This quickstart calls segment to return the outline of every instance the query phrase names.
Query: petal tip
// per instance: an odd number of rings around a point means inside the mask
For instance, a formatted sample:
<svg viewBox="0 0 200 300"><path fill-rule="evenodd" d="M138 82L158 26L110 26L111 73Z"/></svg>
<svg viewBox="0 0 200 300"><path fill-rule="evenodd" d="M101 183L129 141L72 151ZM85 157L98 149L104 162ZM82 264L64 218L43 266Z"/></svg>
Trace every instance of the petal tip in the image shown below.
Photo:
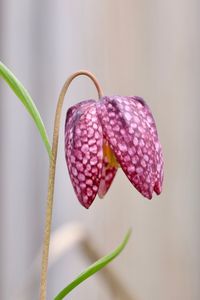
<svg viewBox="0 0 200 300"><path fill-rule="evenodd" d="M142 190L141 194L146 198L149 200L152 200L152 193L148 192L145 191L144 193Z"/></svg>
<svg viewBox="0 0 200 300"><path fill-rule="evenodd" d="M89 209L91 205L92 204L87 204L81 203L84 208Z"/></svg>
<svg viewBox="0 0 200 300"><path fill-rule="evenodd" d="M158 195L160 195L162 191L162 187L163 177L161 181L156 181L154 188L155 193Z"/></svg>
<svg viewBox="0 0 200 300"><path fill-rule="evenodd" d="M78 199L80 203L84 208L89 209L93 202L95 200L96 194L95 197L89 198L87 197L86 199L86 196L80 197L77 195Z"/></svg>
<svg viewBox="0 0 200 300"><path fill-rule="evenodd" d="M105 195L106 194L102 194L98 192L98 197L101 199L103 199Z"/></svg>

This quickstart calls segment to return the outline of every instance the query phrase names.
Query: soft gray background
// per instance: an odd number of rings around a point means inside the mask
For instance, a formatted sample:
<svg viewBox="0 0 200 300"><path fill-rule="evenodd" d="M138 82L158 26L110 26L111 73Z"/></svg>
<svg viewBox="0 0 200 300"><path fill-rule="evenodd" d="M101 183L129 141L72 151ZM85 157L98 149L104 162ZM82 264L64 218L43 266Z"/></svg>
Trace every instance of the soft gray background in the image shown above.
<svg viewBox="0 0 200 300"><path fill-rule="evenodd" d="M200 75L200 22L199 18L200 2L196 0L101 0L62 0L56 1L0 0L0 56L2 61L9 66L30 92L38 107L51 138L55 107L60 88L70 73L81 68L89 69L96 74L104 89L106 94L139 95L146 99L154 112L165 157L165 178L163 195L150 201L143 199L131 185L123 173L119 171L114 183L105 200L97 199L88 212L79 205L70 183L64 159L63 128L60 140L57 167L53 229L69 220L79 220L87 227L96 247L105 253L117 245L128 228L132 225L133 233L130 243L122 255L112 264L112 268L118 272L121 279L137 300L198 300L200 296L199 221L200 206L199 195L200 162L199 158L200 146L199 121L200 103L199 99L200 89L199 81ZM0 295L1 300L18 299L13 296L29 273L30 266L42 241L45 203L47 188L48 158L35 126L25 110L5 84L1 80L0 91ZM53 295L85 267L88 263L78 249L72 249L49 271L48 299L52 299ZM110 299L109 293L104 287L102 280L97 275L82 285L70 296L74 299ZM74 81L67 96L62 119L62 128L67 107L81 99L96 97L96 91L89 80L80 78ZM26 299L37 299L38 285L29 291Z"/></svg>

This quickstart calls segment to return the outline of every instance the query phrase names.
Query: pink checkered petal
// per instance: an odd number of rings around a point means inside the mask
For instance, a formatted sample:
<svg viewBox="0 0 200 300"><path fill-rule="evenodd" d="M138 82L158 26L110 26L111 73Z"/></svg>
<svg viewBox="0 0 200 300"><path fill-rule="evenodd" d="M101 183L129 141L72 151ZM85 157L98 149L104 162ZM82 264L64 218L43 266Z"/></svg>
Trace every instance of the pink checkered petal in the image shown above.
<svg viewBox="0 0 200 300"><path fill-rule="evenodd" d="M136 189L146 197L151 199L154 187L156 182L157 162L156 150L154 138L151 128L145 119L146 107L144 103L133 97L121 97L115 96L113 97L104 97L98 104L98 108L97 110L99 118L101 122L104 134L110 145L115 155L123 170L131 182L136 188Z"/></svg>
<svg viewBox="0 0 200 300"><path fill-rule="evenodd" d="M102 146L103 141L102 128L96 113L96 102L93 100L86 100L74 106L68 110L65 125L65 153L67 165L72 183L77 196L80 202L84 207L89 208L94 200L99 188L102 170L103 153Z"/></svg>
<svg viewBox="0 0 200 300"><path fill-rule="evenodd" d="M162 190L163 176L163 163L164 165L163 159L163 155L161 145L159 141L158 136L157 130L154 118L149 107L144 101L142 98L135 96L133 101L138 101L137 105L139 109L139 113L146 123L153 137L156 153L156 162L157 162L155 175L156 179L155 182L154 191L158 194L160 194ZM143 106L143 109L141 109L141 106Z"/></svg>

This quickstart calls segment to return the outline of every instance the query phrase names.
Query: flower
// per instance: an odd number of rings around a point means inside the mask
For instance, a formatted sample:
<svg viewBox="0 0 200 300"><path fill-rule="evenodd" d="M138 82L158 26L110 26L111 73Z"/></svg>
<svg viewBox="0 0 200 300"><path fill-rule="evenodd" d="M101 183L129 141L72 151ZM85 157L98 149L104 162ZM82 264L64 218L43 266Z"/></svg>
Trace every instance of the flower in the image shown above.
<svg viewBox="0 0 200 300"><path fill-rule="evenodd" d="M99 197L102 198L108 190L118 169L120 166L130 181L139 192L144 196L151 199L154 190L157 194L161 193L163 178L163 159L161 146L159 141L156 127L154 119L149 108L142 98L138 97L129 97L115 96L111 97L105 96L98 101L92 100L85 100L70 108L67 113L65 127L65 153L67 165L72 183L77 196L80 202L84 207L89 208L98 193Z"/></svg>

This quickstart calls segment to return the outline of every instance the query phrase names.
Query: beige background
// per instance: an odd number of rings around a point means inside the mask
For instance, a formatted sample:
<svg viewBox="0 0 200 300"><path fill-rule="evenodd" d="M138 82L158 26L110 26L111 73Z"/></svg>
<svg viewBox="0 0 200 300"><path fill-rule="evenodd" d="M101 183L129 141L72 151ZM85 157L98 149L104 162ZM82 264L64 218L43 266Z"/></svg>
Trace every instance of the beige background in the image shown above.
<svg viewBox="0 0 200 300"><path fill-rule="evenodd" d="M200 208L199 195L200 162L199 157L200 144L199 123L200 101L199 102L200 54L199 16L200 4L199 0L151 0L84 0L35 1L27 0L0 0L0 52L1 60L8 65L29 90L40 111L51 137L56 100L63 82L70 73L81 68L89 69L96 74L104 89L106 94L139 95L146 99L154 112L165 157L165 174L164 189L162 195L150 201L143 199L131 185L120 169L112 187L104 200L97 199L89 211L79 205L70 183L64 159L63 128L61 132L57 167L53 229L67 221L79 220L86 226L96 246L102 253L106 253L118 244L129 227L133 227L133 233L130 243L122 255L111 265L137 300L198 300L200 296L199 219ZM0 300L18 299L14 295L30 272L30 266L42 240L47 182L48 158L39 136L32 121L14 95L1 80L0 91L0 240ZM52 299L55 294L88 264L78 249L72 249L49 271L48 299ZM110 296L98 274L71 293L71 299L110 299ZM96 97L95 89L88 79L77 79L71 87L64 109L82 99ZM25 299L37 299L38 284L30 289ZM65 112L63 112L62 127L64 123Z"/></svg>

